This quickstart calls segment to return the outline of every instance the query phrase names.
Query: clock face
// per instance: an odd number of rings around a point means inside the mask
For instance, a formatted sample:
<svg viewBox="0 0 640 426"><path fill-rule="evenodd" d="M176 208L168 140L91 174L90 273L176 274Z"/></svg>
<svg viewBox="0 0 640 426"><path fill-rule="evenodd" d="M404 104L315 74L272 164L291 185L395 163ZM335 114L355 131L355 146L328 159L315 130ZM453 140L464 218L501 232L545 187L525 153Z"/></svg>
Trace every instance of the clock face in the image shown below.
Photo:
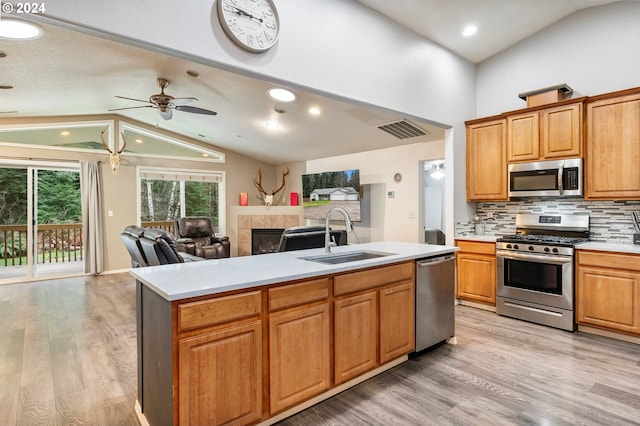
<svg viewBox="0 0 640 426"><path fill-rule="evenodd" d="M279 20L276 8L271 0L217 0L217 10L221 26L227 35L239 46L251 52L263 52L275 45L279 32Z"/></svg>

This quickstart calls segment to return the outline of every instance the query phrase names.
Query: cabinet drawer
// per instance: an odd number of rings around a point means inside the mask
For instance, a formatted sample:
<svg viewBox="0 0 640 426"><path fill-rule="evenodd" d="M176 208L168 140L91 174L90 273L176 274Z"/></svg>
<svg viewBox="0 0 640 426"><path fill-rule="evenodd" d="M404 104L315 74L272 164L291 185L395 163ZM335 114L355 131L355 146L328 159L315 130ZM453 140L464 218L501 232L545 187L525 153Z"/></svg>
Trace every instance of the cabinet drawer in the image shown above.
<svg viewBox="0 0 640 426"><path fill-rule="evenodd" d="M329 291L329 277L315 280L273 288L268 290L269 304L269 310L271 311L327 299Z"/></svg>
<svg viewBox="0 0 640 426"><path fill-rule="evenodd" d="M334 277L334 295L338 296L377 287L383 285L401 281L414 280L414 261L404 263L340 275Z"/></svg>
<svg viewBox="0 0 640 426"><path fill-rule="evenodd" d="M599 251L589 251L577 250L577 262L579 266L586 265L627 270L640 271L640 256L630 254L610 253Z"/></svg>
<svg viewBox="0 0 640 426"><path fill-rule="evenodd" d="M468 241L464 240L457 240L456 244L460 249L460 251L473 253L484 254L495 255L496 251L496 244L487 242Z"/></svg>
<svg viewBox="0 0 640 426"><path fill-rule="evenodd" d="M237 320L259 314L261 311L261 295L260 291L254 291L252 292L182 304L178 305L178 327L179 331L183 331L200 327L208 326L230 321Z"/></svg>

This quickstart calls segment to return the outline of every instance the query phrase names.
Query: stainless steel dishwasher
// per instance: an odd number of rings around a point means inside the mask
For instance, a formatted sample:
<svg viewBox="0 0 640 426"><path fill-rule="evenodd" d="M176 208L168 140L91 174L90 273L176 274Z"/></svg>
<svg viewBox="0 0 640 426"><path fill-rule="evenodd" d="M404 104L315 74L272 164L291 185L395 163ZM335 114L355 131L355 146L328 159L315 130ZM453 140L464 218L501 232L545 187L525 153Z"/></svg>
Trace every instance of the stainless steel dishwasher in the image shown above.
<svg viewBox="0 0 640 426"><path fill-rule="evenodd" d="M455 293L455 253L451 253L444 255L416 260L416 294L415 315L416 353L446 340L454 335L455 330L454 315Z"/></svg>

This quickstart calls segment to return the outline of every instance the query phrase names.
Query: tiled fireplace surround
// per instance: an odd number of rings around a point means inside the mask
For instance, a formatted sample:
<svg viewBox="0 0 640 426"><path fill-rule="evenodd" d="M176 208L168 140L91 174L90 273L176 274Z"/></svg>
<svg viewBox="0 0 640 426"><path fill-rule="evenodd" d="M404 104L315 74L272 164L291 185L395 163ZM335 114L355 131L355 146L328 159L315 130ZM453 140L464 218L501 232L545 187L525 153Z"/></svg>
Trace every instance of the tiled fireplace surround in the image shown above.
<svg viewBox="0 0 640 426"><path fill-rule="evenodd" d="M274 206L267 210L264 206L254 207L246 207L232 208L232 214L233 218L229 221L231 225L230 234L236 233L237 249L237 256L246 256L251 255L251 229L263 229L274 228L283 229L304 224L301 207Z"/></svg>

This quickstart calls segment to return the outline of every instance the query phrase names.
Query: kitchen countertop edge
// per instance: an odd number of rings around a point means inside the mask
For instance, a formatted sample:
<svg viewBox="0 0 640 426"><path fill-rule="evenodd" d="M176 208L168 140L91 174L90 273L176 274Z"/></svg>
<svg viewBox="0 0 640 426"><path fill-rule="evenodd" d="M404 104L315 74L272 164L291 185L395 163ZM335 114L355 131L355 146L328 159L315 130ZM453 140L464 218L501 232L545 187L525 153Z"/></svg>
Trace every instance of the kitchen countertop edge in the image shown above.
<svg viewBox="0 0 640 426"><path fill-rule="evenodd" d="M168 301L173 301L237 290L246 290L272 284L346 272L451 253L457 251L459 247L416 243L386 241L384 242L358 244L333 247L331 252L335 254L363 251L391 253L387 256L338 264L326 264L300 259L302 257L315 256L324 254L324 248L220 259L215 259L193 262L131 269L130 274L138 280Z"/></svg>
<svg viewBox="0 0 640 426"><path fill-rule="evenodd" d="M640 254L640 245L623 243L610 243L604 242L590 241L583 243L579 244L574 247L578 250L589 250L600 251L615 252L635 254Z"/></svg>

